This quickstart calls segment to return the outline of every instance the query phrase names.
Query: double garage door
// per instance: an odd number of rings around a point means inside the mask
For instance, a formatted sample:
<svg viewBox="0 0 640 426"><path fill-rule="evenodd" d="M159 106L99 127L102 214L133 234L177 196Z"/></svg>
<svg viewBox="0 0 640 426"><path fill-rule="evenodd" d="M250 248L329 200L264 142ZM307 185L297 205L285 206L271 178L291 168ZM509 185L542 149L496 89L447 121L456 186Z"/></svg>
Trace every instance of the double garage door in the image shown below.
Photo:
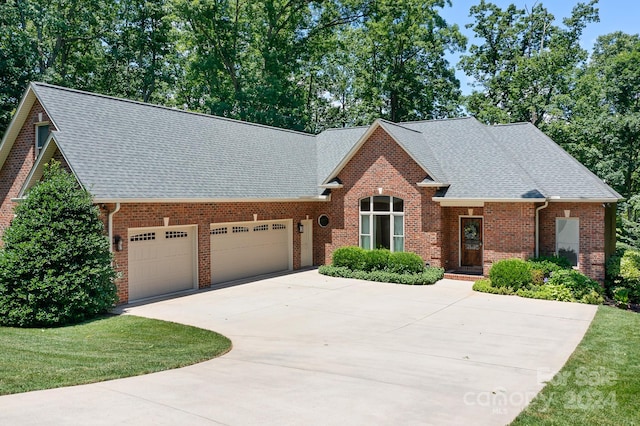
<svg viewBox="0 0 640 426"><path fill-rule="evenodd" d="M172 226L153 228L130 228L128 234L128 260L129 301L136 300L197 288L197 226ZM288 220L228 223L216 223L210 225L211 261L211 283L216 284L229 281L274 272L292 269L292 221Z"/></svg>
<svg viewBox="0 0 640 426"><path fill-rule="evenodd" d="M210 229L211 264L211 280L212 284L274 272L291 269L291 253L292 229L291 220L283 221L263 221L211 224Z"/></svg>

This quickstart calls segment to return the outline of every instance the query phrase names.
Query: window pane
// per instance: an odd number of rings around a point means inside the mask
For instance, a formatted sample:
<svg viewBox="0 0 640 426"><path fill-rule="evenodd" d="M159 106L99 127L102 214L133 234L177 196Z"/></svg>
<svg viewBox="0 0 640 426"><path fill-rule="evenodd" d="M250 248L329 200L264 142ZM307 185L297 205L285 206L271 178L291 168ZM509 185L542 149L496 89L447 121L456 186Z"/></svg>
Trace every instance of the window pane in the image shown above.
<svg viewBox="0 0 640 426"><path fill-rule="evenodd" d="M374 227L373 231L374 235L374 241L373 239L374 247L372 248L380 248L391 249L391 223L389 215L375 215L373 219L373 223Z"/></svg>
<svg viewBox="0 0 640 426"><path fill-rule="evenodd" d="M370 249L371 247L370 243L371 239L370 236L364 236L364 235L360 237L360 247L364 248L365 249Z"/></svg>
<svg viewBox="0 0 640 426"><path fill-rule="evenodd" d="M401 216L394 216L394 236L402 236L404 235L403 226L403 219L405 219Z"/></svg>
<svg viewBox="0 0 640 426"><path fill-rule="evenodd" d="M42 125L37 127L37 146L38 148L42 148L48 136L49 130L49 125Z"/></svg>
<svg viewBox="0 0 640 426"><path fill-rule="evenodd" d="M368 215L362 215L361 218L361 234L366 235L370 235L370 216Z"/></svg>
<svg viewBox="0 0 640 426"><path fill-rule="evenodd" d="M382 211L386 212L390 211L390 200L388 196L374 196L373 199L374 206L374 211Z"/></svg>
<svg viewBox="0 0 640 426"><path fill-rule="evenodd" d="M360 210L363 211L370 211L370 198L365 198L360 201Z"/></svg>
<svg viewBox="0 0 640 426"><path fill-rule="evenodd" d="M579 220L575 219L564 219L558 218L556 221L556 248L558 256L566 258L570 261L573 266L577 266L578 262L579 246Z"/></svg>
<svg viewBox="0 0 640 426"><path fill-rule="evenodd" d="M394 197L393 200L393 211L396 212L403 212L403 200L399 198Z"/></svg>
<svg viewBox="0 0 640 426"><path fill-rule="evenodd" d="M404 237L394 237L394 251L397 252L404 251Z"/></svg>

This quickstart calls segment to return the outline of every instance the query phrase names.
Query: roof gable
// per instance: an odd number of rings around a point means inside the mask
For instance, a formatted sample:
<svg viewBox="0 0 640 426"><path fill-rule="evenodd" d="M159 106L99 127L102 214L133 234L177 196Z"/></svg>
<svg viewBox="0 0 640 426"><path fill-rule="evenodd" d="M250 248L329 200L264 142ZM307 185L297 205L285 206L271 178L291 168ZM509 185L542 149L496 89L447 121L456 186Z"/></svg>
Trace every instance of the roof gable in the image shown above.
<svg viewBox="0 0 640 426"><path fill-rule="evenodd" d="M378 119L370 126L366 130L343 156L340 161L329 174L324 177L322 184L325 185L335 178L363 146L375 131L379 128L390 136L394 142L400 146L425 172L437 185L446 186L446 184L441 177L443 174L439 165L422 138L421 132L403 127L401 125ZM424 163L429 163L429 167Z"/></svg>

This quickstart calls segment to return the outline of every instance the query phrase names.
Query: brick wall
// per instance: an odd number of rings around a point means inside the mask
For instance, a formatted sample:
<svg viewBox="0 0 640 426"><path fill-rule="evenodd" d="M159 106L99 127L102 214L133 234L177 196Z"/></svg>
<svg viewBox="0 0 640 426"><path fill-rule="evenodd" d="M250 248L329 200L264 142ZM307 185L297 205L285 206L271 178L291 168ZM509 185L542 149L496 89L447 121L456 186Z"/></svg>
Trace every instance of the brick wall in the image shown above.
<svg viewBox="0 0 640 426"><path fill-rule="evenodd" d="M128 301L128 278L127 274L128 260L128 228L164 226L163 217L170 217L170 225L198 225L198 262L199 288L210 286L210 237L209 228L211 223L226 222L253 221L253 215L257 213L257 220L293 219L294 228L293 235L293 268L300 269L301 236L294 227L309 214L309 219L314 219L314 228L317 229L317 210L320 203L309 202L273 203L253 203L152 203L122 204L120 211L113 216L113 235L121 235L123 242L123 250L115 253L116 268L121 275L117 282L120 303ZM102 216L106 226L109 211L115 210L115 204L100 205ZM314 249L314 264L323 264L323 258L319 250ZM316 236L314 231L314 241Z"/></svg>
<svg viewBox="0 0 640 426"><path fill-rule="evenodd" d="M460 217L465 216L482 217L484 214L484 209L481 207L443 207L442 210L444 219L444 223L442 237L443 252L445 253L444 267L448 270L457 269L460 265ZM483 245L486 245L484 235L483 236ZM484 220L483 225L484 228Z"/></svg>
<svg viewBox="0 0 640 426"><path fill-rule="evenodd" d="M605 209L601 203L550 203L547 208L540 210L540 255L553 255L556 249L556 218L565 216L565 210L569 210L571 218L579 218L579 246L578 267L580 271L602 283L604 282L605 270Z"/></svg>
<svg viewBox="0 0 640 426"><path fill-rule="evenodd" d="M42 114L42 121L50 120L37 100L32 107L26 119L0 172L0 236L9 225L13 217L13 211L15 204L11 199L16 198L35 161L35 124L39 122L39 114ZM54 130L52 123L49 130Z"/></svg>
<svg viewBox="0 0 640 426"><path fill-rule="evenodd" d="M442 265L441 233L442 223L441 211L438 205L432 201L435 189L417 187L416 183L425 179L425 171L382 129L378 127L338 175L345 187L332 190L331 204L320 204L318 214L326 213L331 219L330 227L318 230L318 242L325 242L322 249L324 263L330 263L332 252L337 248L348 245L359 245L359 201L363 198L378 195L394 196L404 200L405 250L417 253L426 261L435 266ZM381 195L378 188L382 188Z"/></svg>

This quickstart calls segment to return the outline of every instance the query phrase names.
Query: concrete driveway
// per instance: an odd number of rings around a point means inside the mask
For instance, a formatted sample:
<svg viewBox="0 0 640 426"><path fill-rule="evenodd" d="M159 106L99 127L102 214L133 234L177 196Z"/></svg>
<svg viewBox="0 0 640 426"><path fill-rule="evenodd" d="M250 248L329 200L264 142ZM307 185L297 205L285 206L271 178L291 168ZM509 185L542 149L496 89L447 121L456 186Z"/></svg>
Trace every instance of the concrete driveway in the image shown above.
<svg viewBox="0 0 640 426"><path fill-rule="evenodd" d="M139 425L289 425L374 425L378 424L427 425L502 425L511 421L527 403L562 366L580 341L596 312L595 306L482 294L471 291L471 282L444 280L432 286L403 286L324 277L312 270L254 281L241 285L133 307L125 307L126 313L189 324L222 332L233 340L234 349L223 357L181 369L101 383L0 397L0 424Z"/></svg>

